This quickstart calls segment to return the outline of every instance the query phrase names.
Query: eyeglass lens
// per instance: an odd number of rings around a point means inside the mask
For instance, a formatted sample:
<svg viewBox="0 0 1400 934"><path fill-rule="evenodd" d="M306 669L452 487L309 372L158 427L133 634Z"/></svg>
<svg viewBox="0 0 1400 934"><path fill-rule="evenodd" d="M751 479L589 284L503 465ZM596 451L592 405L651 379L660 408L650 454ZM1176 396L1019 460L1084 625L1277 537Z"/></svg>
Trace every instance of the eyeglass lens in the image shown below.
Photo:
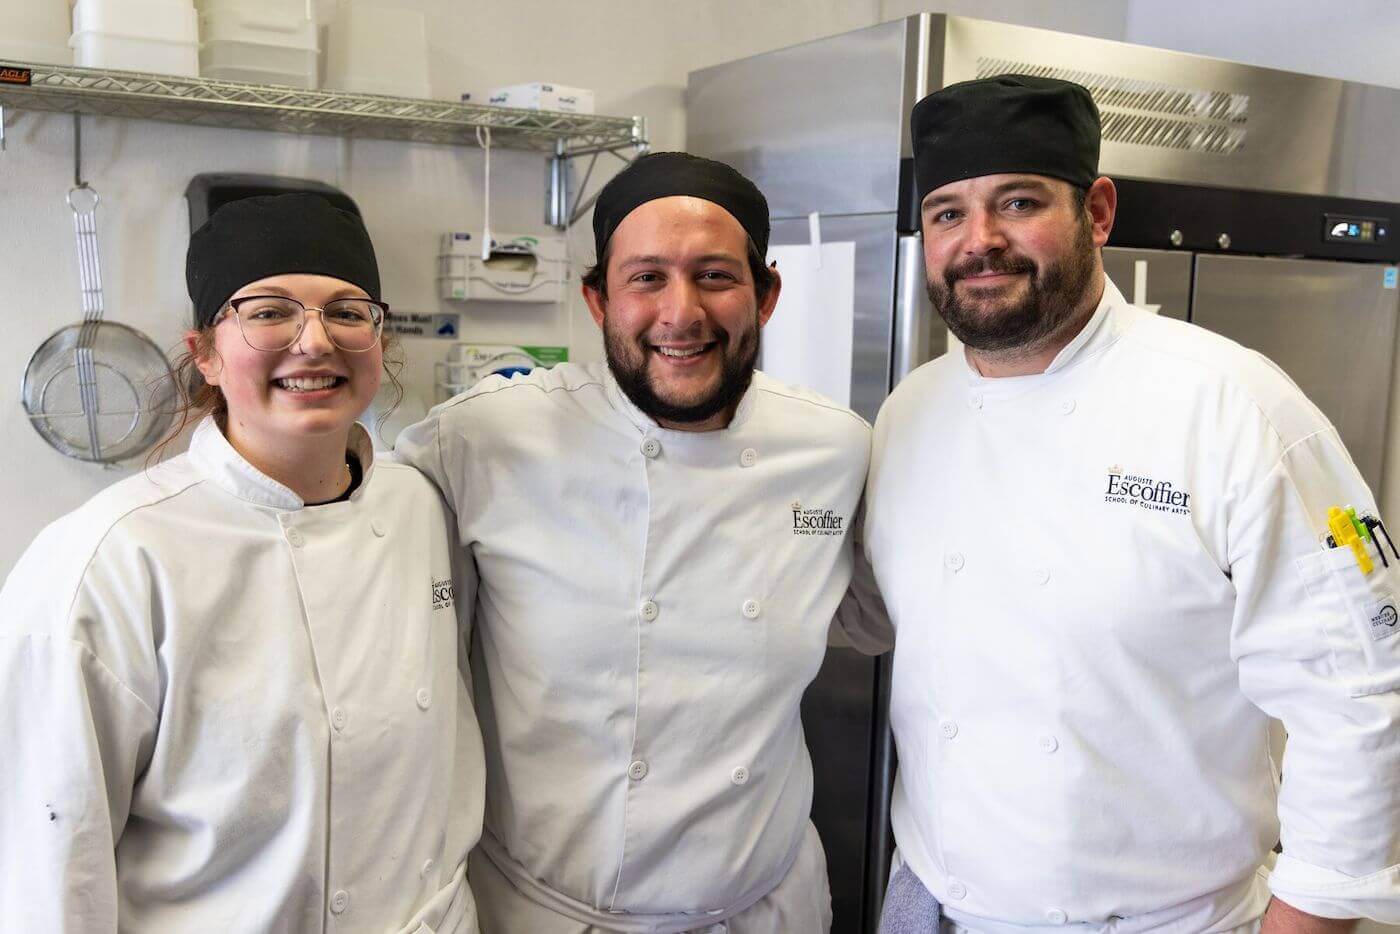
<svg viewBox="0 0 1400 934"><path fill-rule="evenodd" d="M286 349L296 342L306 324L306 309L301 303L291 298L273 296L240 298L235 304L239 325L246 340L255 349L269 351ZM353 352L362 352L372 347L378 339L382 328L383 309L373 301L358 299L340 299L328 303L321 311L321 319L330 341L341 349Z"/></svg>

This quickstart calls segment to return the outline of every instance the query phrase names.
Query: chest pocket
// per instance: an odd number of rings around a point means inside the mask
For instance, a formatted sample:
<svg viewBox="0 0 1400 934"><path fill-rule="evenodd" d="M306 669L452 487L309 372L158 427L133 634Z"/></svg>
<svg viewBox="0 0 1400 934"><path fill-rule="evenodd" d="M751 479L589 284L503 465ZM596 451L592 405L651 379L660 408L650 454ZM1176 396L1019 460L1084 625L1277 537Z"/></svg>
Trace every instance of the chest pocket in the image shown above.
<svg viewBox="0 0 1400 934"><path fill-rule="evenodd" d="M1386 692L1400 688L1400 622L1396 619L1400 606L1400 563L1387 568L1379 564L1369 575L1362 574L1350 548L1335 548L1308 555L1296 562L1331 649L1337 671L1354 697Z"/></svg>

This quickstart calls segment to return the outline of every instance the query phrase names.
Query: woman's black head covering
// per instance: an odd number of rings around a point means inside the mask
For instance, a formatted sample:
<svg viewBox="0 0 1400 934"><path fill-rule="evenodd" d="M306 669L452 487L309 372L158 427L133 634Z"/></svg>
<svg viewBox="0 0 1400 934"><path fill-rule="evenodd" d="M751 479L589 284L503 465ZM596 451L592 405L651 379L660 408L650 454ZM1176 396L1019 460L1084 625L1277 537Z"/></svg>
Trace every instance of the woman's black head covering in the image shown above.
<svg viewBox="0 0 1400 934"><path fill-rule="evenodd" d="M194 306L194 322L197 329L209 326L234 292L259 279L282 274L319 274L343 280L363 289L376 302L381 298L379 273L373 246L364 223L358 215L335 207L318 194L296 193L245 198L223 205L191 237L186 260L187 287Z"/></svg>

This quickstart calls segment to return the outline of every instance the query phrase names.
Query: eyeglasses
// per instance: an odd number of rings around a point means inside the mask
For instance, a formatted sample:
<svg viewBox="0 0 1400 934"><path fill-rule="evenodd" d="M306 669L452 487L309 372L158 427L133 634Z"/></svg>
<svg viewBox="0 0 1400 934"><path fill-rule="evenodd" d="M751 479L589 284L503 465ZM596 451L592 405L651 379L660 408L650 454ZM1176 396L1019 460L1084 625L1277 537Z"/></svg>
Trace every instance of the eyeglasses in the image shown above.
<svg viewBox="0 0 1400 934"><path fill-rule="evenodd" d="M243 338L250 347L260 351L274 352L287 349L296 344L305 328L308 309L320 312L323 327L331 343L342 351L357 353L369 351L379 340L388 311L386 304L367 299L351 298L334 300L322 307L306 306L291 297L250 295L231 299L227 306L236 319Z"/></svg>

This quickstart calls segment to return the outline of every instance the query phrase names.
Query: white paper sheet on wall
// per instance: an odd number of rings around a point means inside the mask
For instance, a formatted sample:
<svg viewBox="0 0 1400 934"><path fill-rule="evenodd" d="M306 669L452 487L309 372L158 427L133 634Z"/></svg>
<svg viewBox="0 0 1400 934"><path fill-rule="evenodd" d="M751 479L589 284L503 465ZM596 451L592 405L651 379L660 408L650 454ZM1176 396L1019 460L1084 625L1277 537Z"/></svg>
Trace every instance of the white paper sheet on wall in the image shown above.
<svg viewBox="0 0 1400 934"><path fill-rule="evenodd" d="M783 382L809 388L841 404L850 405L854 311L855 244L851 242L830 242L808 245L769 247L768 262L777 262L783 286L775 313L763 330L763 347L760 368L767 374Z"/></svg>

